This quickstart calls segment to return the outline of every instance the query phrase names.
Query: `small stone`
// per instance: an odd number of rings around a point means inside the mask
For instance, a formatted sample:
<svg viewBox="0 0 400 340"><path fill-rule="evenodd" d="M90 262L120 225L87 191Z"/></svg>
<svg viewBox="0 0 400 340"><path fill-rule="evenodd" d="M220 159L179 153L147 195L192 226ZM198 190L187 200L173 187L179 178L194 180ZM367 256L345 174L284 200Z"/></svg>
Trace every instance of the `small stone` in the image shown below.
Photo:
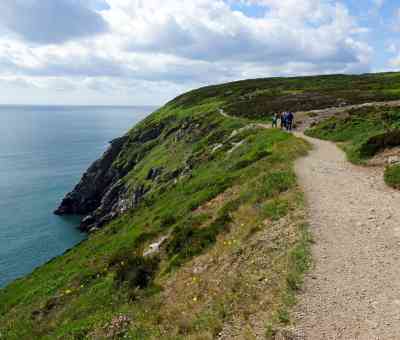
<svg viewBox="0 0 400 340"><path fill-rule="evenodd" d="M392 156L388 158L388 164L390 164L391 165L400 163L400 157L398 156Z"/></svg>
<svg viewBox="0 0 400 340"><path fill-rule="evenodd" d="M223 147L223 144L216 144L213 148L211 152L214 153L218 150Z"/></svg>

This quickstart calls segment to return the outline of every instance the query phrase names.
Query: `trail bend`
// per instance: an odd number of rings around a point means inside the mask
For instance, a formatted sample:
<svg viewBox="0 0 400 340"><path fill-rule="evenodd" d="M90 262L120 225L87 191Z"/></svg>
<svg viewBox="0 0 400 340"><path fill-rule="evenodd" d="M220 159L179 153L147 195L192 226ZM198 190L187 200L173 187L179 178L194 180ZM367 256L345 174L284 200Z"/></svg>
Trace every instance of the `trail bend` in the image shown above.
<svg viewBox="0 0 400 340"><path fill-rule="evenodd" d="M295 330L291 340L400 340L400 192L388 187L384 182L381 168L365 167L354 165L347 161L345 154L334 143L308 137L297 131L296 136L305 139L311 143L313 148L306 157L296 160L295 169L299 183L305 194L308 207L310 227L314 242L312 248L314 267L307 275L294 312L295 322ZM258 124L258 128L270 128L270 125ZM223 116L233 118L220 110Z"/></svg>
<svg viewBox="0 0 400 340"><path fill-rule="evenodd" d="M400 339L400 193L386 186L383 180L382 170L352 165L347 161L344 153L333 143L306 137L302 133L297 136L307 139L314 147L308 156L298 160L295 168L300 184L304 190L309 210L309 220L314 242L312 249L315 266L306 277L295 315L298 338L310 340L351 339L369 340L376 339Z"/></svg>

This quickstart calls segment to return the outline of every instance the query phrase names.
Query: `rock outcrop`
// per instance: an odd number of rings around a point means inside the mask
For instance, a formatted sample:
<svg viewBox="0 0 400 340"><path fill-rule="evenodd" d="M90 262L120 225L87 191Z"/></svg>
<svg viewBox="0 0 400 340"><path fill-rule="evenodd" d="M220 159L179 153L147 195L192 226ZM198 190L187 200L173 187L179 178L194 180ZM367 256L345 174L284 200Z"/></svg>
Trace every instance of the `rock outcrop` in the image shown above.
<svg viewBox="0 0 400 340"><path fill-rule="evenodd" d="M164 184L169 182L174 183L180 178L188 178L196 161L195 158L188 157L180 166L173 170L169 170L162 167L152 167L142 180L126 180L127 176L146 156L155 147L168 138L172 139L175 143L179 141L189 143L202 136L204 132L198 122L187 119L183 119L180 123L169 119L155 123L147 122L123 137L111 141L108 149L99 160L95 161L89 168L73 191L67 194L55 212L58 215L83 215L79 229L85 231L95 231L128 210L136 208L150 190L160 184Z"/></svg>
<svg viewBox="0 0 400 340"><path fill-rule="evenodd" d="M165 123L158 123L138 130L134 133L128 134L120 138L115 139L110 142L110 146L100 159L94 162L85 173L80 181L73 191L67 194L59 206L54 213L58 215L83 215L79 229L85 231L93 231L99 228L127 210L136 207L149 190L145 185L139 184L133 187L128 187L123 179L129 171L133 169L152 147L151 142L160 137L166 125ZM162 169L152 169L148 175L148 179L154 180L161 175ZM116 161L123 157L124 162L120 163Z"/></svg>
<svg viewBox="0 0 400 340"><path fill-rule="evenodd" d="M55 212L55 214L62 215L72 214L81 215L87 214L95 210L100 205L102 197L109 189L110 185L118 180L120 176L119 171L112 166L115 159L121 151L122 147L129 137L125 136L109 142L111 145L101 158L93 163L86 172L79 183L72 192L68 193L61 203L61 204Z"/></svg>

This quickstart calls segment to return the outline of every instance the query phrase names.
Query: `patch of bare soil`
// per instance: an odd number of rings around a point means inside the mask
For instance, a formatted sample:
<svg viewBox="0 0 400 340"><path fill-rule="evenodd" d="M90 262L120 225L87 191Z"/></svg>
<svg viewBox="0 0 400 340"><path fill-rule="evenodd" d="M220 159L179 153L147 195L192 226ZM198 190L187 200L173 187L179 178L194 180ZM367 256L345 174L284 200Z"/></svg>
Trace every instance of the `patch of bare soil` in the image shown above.
<svg viewBox="0 0 400 340"><path fill-rule="evenodd" d="M379 153L370 159L368 160L367 165L371 166L384 167L388 165L392 165L395 164L400 163L400 147L394 147L392 148L388 148Z"/></svg>
<svg viewBox="0 0 400 340"><path fill-rule="evenodd" d="M234 215L234 220L229 233L220 235L216 244L210 251L192 260L164 282L160 308L164 319L164 323L176 328L175 332L185 338L198 340L211 339L229 340L234 339L265 339L267 320L270 320L282 302L280 294L284 289L286 283L284 274L287 266L287 251L296 243L299 236L298 225L304 223L305 215L303 209L295 209L286 217L274 222L269 220L259 223L256 208L251 205L243 205ZM193 330L204 322L204 330ZM211 204L219 204L221 197ZM171 334L171 330L165 333Z"/></svg>

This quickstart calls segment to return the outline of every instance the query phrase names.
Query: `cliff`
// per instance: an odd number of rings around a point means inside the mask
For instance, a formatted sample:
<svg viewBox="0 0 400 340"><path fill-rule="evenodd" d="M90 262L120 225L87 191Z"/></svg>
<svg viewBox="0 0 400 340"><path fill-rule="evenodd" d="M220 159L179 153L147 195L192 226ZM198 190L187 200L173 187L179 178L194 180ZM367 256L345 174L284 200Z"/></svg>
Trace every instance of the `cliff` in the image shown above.
<svg viewBox="0 0 400 340"><path fill-rule="evenodd" d="M136 207L154 186L152 182L163 174L162 182L174 181L183 170L190 171L190 165L183 164L167 174L162 167L150 168L145 177L135 183L127 183L124 179L127 174L133 171L151 149L157 144L165 142L168 137L174 134L177 141L185 135L194 132L190 116L180 122L177 117L166 115L165 119L159 114L160 120L156 122L149 119L126 135L111 141L109 150L89 168L73 191L66 195L55 213L61 215L72 214L83 215L80 228L85 231L96 230L123 213ZM251 80L208 87L180 96L166 106L162 112L181 107L194 106L198 103L208 99L219 101L221 106L228 114L256 119L267 117L270 113L285 110L299 111L321 109L374 101L383 101L397 99L398 95L390 90L395 84L397 74L388 73L383 75L345 76L331 76L296 78L287 79L281 78ZM119 160L129 156L129 161L122 164ZM204 126L198 134L206 133Z"/></svg>
<svg viewBox="0 0 400 340"><path fill-rule="evenodd" d="M380 74L375 75L257 79L207 87L189 92L171 101L119 138L115 139L101 158L92 164L77 185L62 201L56 214L82 214L81 229L90 232L87 240L0 291L0 339L222 339L271 337L290 320L289 309L302 282L302 275L309 265L308 238L302 192L298 189L292 163L307 152L309 147L305 141L279 130L265 128L271 113L277 110L306 110L360 103L367 101L400 99L400 74Z"/></svg>

